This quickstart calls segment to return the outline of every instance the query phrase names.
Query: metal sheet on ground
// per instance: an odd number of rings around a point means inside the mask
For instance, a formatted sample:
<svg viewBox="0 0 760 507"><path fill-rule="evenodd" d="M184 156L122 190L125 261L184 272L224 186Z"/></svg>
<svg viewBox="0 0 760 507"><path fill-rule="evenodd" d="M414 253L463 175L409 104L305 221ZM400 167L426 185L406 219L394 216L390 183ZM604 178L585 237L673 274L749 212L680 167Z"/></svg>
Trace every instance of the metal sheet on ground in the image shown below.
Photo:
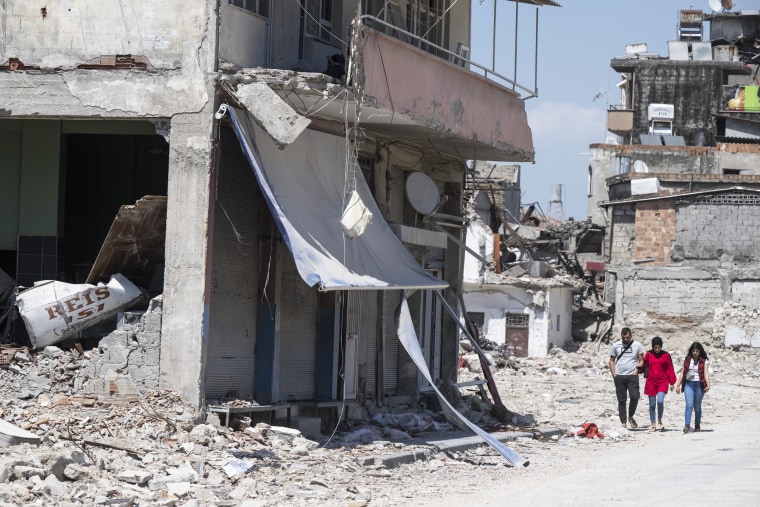
<svg viewBox="0 0 760 507"><path fill-rule="evenodd" d="M454 408L436 387L432 379L419 344L407 302L406 294L404 291L401 303L396 312L396 321L399 340L415 364L434 390L447 417L470 429L479 436L510 463L514 466L528 466L530 462L473 423L458 412Z"/></svg>

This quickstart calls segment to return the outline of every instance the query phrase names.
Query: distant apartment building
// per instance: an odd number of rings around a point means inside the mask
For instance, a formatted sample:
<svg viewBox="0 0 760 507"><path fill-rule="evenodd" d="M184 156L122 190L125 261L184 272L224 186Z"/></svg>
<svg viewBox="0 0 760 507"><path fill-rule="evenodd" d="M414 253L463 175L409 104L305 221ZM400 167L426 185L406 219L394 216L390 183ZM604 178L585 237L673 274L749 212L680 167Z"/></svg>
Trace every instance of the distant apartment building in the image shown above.
<svg viewBox="0 0 760 507"><path fill-rule="evenodd" d="M595 144L590 147L588 216L606 229L603 251L606 263L605 297L615 304L616 322L621 326L640 318L662 323L664 329L693 329L696 336L710 334L714 315L725 305L736 305L751 312L757 309L760 293L760 236L755 225L760 217L760 105L758 101L758 61L760 57L760 11L717 11L712 13L684 9L678 13L678 27L667 57L648 53L645 43L626 46L624 55L611 60L611 67L620 74L621 103L608 111L608 130L617 136L616 144ZM748 343L757 331L749 328L733 334Z"/></svg>

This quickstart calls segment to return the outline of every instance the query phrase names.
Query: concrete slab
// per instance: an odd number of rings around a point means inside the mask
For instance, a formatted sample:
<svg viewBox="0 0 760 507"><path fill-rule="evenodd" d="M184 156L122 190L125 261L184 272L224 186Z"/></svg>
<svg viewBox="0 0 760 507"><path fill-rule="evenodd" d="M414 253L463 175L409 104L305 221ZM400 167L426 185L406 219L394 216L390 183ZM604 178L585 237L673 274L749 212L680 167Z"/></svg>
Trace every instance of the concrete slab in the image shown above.
<svg viewBox="0 0 760 507"><path fill-rule="evenodd" d="M289 427L299 430L303 436L309 439L318 439L321 435L321 418L317 417L293 416L291 419ZM275 423L282 426L286 426L286 419L277 418Z"/></svg>
<svg viewBox="0 0 760 507"><path fill-rule="evenodd" d="M482 438L465 431L456 431L445 436L435 435L418 437L406 442L410 447L408 451L384 456L364 456L356 460L361 466L373 466L382 465L388 468L394 468L400 465L412 463L419 460L424 460L439 452L458 453L481 446L487 445ZM563 435L564 431L558 428L543 427L523 432L502 432L490 433L493 437L502 442L514 441L520 439L530 439L549 438Z"/></svg>

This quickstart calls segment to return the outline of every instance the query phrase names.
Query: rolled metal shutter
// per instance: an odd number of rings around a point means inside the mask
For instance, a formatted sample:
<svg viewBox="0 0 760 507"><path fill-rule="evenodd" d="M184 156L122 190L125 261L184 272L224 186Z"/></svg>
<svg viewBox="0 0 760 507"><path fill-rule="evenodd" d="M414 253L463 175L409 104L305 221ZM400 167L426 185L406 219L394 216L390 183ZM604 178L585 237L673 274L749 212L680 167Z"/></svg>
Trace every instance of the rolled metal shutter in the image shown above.
<svg viewBox="0 0 760 507"><path fill-rule="evenodd" d="M207 359L204 378L206 399L213 399L231 395L244 399L253 397L257 306L259 251L259 213L262 197L256 178L243 154L238 140L231 128L221 127L220 132L221 155L218 171L214 216L212 254L212 283L209 301L209 329Z"/></svg>
<svg viewBox="0 0 760 507"><path fill-rule="evenodd" d="M315 384L318 302L318 289L307 286L298 273L294 259L288 250L283 247L281 284L280 329L278 336L280 346L279 375L279 401L296 400L312 400L315 396Z"/></svg>
<svg viewBox="0 0 760 507"><path fill-rule="evenodd" d="M398 384L398 357L400 345L397 334L397 328L395 322L395 312L401 301L401 291L389 290L383 292L383 368L384 379L383 386L386 395L396 395Z"/></svg>

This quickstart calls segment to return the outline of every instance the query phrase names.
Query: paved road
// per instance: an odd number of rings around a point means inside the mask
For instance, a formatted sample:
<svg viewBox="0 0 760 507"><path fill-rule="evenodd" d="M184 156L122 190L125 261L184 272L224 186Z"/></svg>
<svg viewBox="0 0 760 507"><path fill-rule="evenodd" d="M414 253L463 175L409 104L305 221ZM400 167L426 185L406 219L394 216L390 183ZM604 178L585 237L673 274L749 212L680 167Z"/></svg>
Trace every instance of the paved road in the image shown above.
<svg viewBox="0 0 760 507"><path fill-rule="evenodd" d="M608 437L605 441L582 439L564 439L558 444L539 443L532 449L530 443L518 450L531 458L531 465L524 470L510 469L504 471L499 480L486 482L461 493L448 494L443 498L427 498L415 503L416 507L448 505L475 505L479 507L513 505L530 506L571 506L624 505L709 506L724 505L728 507L760 506L760 403L742 403L733 408L729 399L723 398L718 405L727 410L722 414L717 411L712 414L710 427L701 432L683 435L680 425L665 432L650 432L646 429L624 432L621 439L614 441Z"/></svg>

